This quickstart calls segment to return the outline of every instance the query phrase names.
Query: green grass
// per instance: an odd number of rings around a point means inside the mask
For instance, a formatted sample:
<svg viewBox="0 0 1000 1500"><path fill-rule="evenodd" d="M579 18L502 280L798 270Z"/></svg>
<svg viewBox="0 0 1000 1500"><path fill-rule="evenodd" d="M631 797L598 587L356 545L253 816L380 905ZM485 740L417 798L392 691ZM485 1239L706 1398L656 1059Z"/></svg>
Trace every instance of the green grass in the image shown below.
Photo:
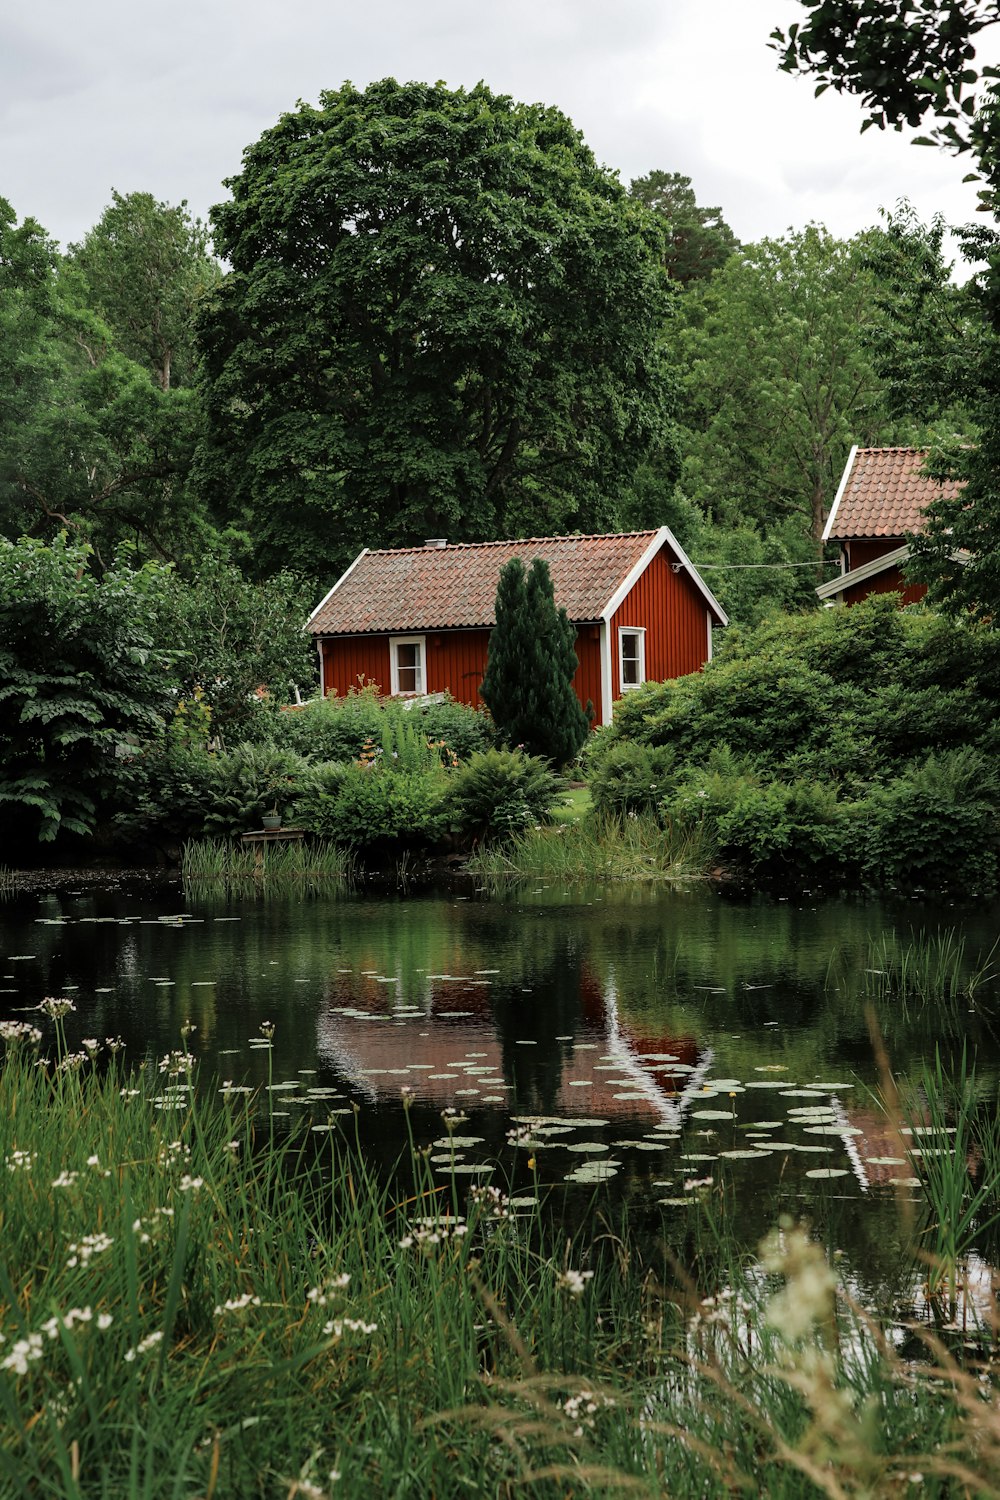
<svg viewBox="0 0 1000 1500"><path fill-rule="evenodd" d="M644 881L688 878L704 873L707 855L697 832L683 835L661 829L654 820L644 817L600 818L592 814L573 821L558 821L554 825L532 829L508 842L491 844L478 851L469 861L469 869L480 878L497 882L544 878L573 881Z"/></svg>
<svg viewBox="0 0 1000 1500"><path fill-rule="evenodd" d="M232 839L206 839L185 843L182 853L182 876L185 881L207 883L220 890L236 894L249 894L262 888L280 889L302 882L319 889L329 891L348 886L354 873L354 860L351 852L324 839L279 841L262 845L245 845Z"/></svg>
<svg viewBox="0 0 1000 1500"><path fill-rule="evenodd" d="M551 817L554 824L571 824L579 821L591 813L593 806L589 787L575 787L568 789L559 796L552 810Z"/></svg>
<svg viewBox="0 0 1000 1500"><path fill-rule="evenodd" d="M710 1194L684 1210L717 1247L718 1281L710 1288L680 1287L665 1256L641 1252L625 1224L612 1227L596 1211L570 1239L539 1209L518 1213L501 1195L437 1175L412 1147L395 1183L380 1181L337 1125L280 1139L254 1134L255 1106L199 1093L186 1047L157 1066L126 1070L117 1056L41 1069L32 1042L9 1040L0 1075L0 1423L0 1494L54 1500L256 1497L521 1496L775 1497L1000 1494L1000 1423L992 1364L969 1369L929 1340L925 1366L910 1367L841 1292L820 1246L788 1224L744 1270Z"/></svg>

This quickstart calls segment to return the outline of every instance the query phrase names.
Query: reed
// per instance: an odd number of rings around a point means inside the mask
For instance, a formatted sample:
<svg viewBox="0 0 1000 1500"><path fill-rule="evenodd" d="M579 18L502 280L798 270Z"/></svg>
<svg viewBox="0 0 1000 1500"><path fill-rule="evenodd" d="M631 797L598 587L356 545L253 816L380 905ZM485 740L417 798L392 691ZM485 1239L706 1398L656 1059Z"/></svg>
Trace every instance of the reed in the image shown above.
<svg viewBox="0 0 1000 1500"><path fill-rule="evenodd" d="M986 954L970 959L966 950L966 940L952 928L930 933L919 931L902 943L894 933L883 934L870 947L866 972L867 990L873 997L885 1000L895 999L905 1004L954 1006L960 1001L973 1002L996 976L997 942Z"/></svg>
<svg viewBox="0 0 1000 1500"><path fill-rule="evenodd" d="M471 872L493 884L529 879L544 879L572 881L647 881L691 878L704 872L709 857L698 831L663 830L652 818L587 815L577 821L531 829L508 843L488 845L477 851L468 862Z"/></svg>
<svg viewBox="0 0 1000 1500"><path fill-rule="evenodd" d="M188 882L208 882L218 889L249 893L262 886L274 888L304 882L329 888L349 885L354 875L354 858L350 852L328 840L274 842L268 845L249 846L226 839L189 841L182 847L182 878Z"/></svg>
<svg viewBox="0 0 1000 1500"><path fill-rule="evenodd" d="M6 1028L0 1079L0 1411L0 1487L5 1495L80 1500L90 1496L266 1495L308 1497L469 1494L707 1496L884 1496L919 1493L1000 1495L1000 1428L993 1366L969 1364L927 1335L925 1367L905 1365L881 1330L854 1305L816 1242L786 1222L746 1265L732 1246L712 1287L681 1286L663 1256L644 1256L625 1223L611 1228L595 1213L568 1239L539 1208L518 1209L503 1193L436 1171L413 1142L395 1177L381 1181L337 1120L293 1136L261 1136L254 1102L197 1089L197 1064L184 1045L157 1065L127 1070L116 1052L85 1063L69 1054L41 1068L30 1027ZM725 1249L726 1220L708 1197L693 1207L715 1247Z"/></svg>

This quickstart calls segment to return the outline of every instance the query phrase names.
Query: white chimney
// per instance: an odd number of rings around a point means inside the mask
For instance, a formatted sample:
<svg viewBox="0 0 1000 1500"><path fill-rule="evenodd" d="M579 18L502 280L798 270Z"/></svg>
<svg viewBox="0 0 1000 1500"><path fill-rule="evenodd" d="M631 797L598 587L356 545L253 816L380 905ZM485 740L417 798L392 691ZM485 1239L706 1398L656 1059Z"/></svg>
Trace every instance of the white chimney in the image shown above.
<svg viewBox="0 0 1000 1500"><path fill-rule="evenodd" d="M444 549L447 545L447 538L431 538L425 540L424 547L431 549Z"/></svg>

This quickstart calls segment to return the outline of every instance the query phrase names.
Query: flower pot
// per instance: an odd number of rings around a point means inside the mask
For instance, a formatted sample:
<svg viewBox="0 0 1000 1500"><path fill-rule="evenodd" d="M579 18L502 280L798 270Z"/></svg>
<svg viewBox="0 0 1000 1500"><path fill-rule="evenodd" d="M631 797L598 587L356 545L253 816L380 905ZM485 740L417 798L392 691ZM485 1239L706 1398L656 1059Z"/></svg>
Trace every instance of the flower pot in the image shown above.
<svg viewBox="0 0 1000 1500"><path fill-rule="evenodd" d="M280 814L276 813L270 813L264 815L262 819L262 826L265 832L277 831L281 829L282 823L282 818Z"/></svg>

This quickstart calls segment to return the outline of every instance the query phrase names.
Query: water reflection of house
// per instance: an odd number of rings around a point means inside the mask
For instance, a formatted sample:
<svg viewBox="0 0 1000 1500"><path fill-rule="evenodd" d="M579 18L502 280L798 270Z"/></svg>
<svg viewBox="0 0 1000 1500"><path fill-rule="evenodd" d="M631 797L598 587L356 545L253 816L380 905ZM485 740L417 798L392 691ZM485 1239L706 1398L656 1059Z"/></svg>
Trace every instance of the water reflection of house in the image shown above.
<svg viewBox="0 0 1000 1500"><path fill-rule="evenodd" d="M390 984L355 976L336 990L329 1009L317 1022L318 1051L345 1079L372 1100L396 1101L405 1087L417 1101L439 1107L475 1108L480 1101L513 1101L520 1051L548 1045L542 1037L503 1037L496 1024L488 980L430 976L418 1002L403 1010L402 994ZM679 1126L690 1103L700 1093L714 1054L691 1037L678 1038L660 1033L648 1020L636 1027L621 1011L614 983L602 986L589 973L581 972L582 1023L574 1036L551 1037L545 1065L559 1071L550 1094L551 1109L562 1114L596 1115Z"/></svg>

